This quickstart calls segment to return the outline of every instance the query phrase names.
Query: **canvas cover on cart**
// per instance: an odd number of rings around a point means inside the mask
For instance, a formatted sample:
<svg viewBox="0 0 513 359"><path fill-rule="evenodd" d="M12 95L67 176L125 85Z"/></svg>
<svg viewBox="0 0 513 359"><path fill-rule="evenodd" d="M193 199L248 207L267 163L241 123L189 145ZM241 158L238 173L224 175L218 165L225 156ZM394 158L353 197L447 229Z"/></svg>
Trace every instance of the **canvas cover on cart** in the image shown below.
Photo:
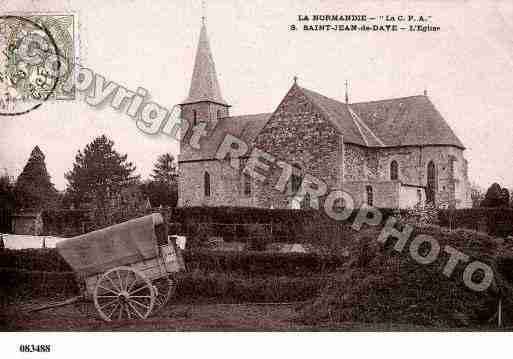
<svg viewBox="0 0 513 359"><path fill-rule="evenodd" d="M156 257L158 253L156 233L155 227L163 223L162 214L155 213L150 215L134 219L99 230L65 240L57 244L57 250L64 259L78 274L88 276L103 272L114 267L132 264Z"/></svg>

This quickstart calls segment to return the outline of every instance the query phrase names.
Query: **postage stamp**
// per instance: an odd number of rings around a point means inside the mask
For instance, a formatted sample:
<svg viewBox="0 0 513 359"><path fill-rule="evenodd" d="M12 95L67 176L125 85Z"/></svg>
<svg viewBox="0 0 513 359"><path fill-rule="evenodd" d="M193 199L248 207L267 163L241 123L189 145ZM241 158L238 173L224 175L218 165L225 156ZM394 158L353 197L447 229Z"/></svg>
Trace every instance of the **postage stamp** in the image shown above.
<svg viewBox="0 0 513 359"><path fill-rule="evenodd" d="M74 90L66 92L64 84L73 81L72 72L72 66L76 59L75 30L75 22L74 15L22 14L24 15L6 15L0 17L0 115L18 115L34 110L47 100L75 100Z"/></svg>
<svg viewBox="0 0 513 359"><path fill-rule="evenodd" d="M61 71L59 75L59 80L54 93L53 98L57 100L75 100L75 94L74 90L67 91L63 89L63 85L72 80L72 68L78 57L78 51L76 31L76 14L35 14L23 16L41 26L47 30L55 42L59 54L61 65Z"/></svg>

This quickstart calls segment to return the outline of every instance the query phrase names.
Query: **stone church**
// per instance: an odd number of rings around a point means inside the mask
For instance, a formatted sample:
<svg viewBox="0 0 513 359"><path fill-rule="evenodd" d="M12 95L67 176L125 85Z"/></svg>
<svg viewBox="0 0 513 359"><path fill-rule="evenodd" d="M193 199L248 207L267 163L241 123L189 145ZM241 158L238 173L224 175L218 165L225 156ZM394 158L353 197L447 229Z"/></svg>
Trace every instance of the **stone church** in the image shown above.
<svg viewBox="0 0 513 359"><path fill-rule="evenodd" d="M336 100L299 86L296 79L274 112L237 116L230 116L230 107L221 94L205 24L201 28L189 94L180 105L183 117L193 126L204 120L213 131L212 135L200 141L200 150L190 147L187 135L182 138L179 159L180 176L179 187L179 206L250 206L270 208L297 208L313 206L306 196L297 197L302 179L307 173L324 181L330 190L341 189L350 194L357 205L372 205L377 207L404 208L427 203L440 207L465 208L471 205L465 148L430 100L427 94L368 102L350 103L346 95L345 101ZM277 175L272 171L267 182L255 181L240 169L230 167L230 159L217 160L215 154L227 133L293 166L293 173L284 191L276 191L271 184Z"/></svg>

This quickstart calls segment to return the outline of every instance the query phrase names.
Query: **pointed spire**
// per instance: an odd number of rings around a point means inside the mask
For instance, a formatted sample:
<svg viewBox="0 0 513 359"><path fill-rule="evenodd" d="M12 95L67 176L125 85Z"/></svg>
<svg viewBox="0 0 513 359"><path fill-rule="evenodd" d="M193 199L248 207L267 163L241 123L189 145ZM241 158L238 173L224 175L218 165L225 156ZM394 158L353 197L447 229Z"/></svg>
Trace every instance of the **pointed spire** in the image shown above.
<svg viewBox="0 0 513 359"><path fill-rule="evenodd" d="M205 23L205 16L203 16L199 40L189 94L187 98L182 104L193 103L203 101L208 101L217 103L227 105L221 94L220 87L218 81L213 58L211 51Z"/></svg>
<svg viewBox="0 0 513 359"><path fill-rule="evenodd" d="M38 157L44 159L45 157L43 153L37 144L33 149L31 153L30 157Z"/></svg>

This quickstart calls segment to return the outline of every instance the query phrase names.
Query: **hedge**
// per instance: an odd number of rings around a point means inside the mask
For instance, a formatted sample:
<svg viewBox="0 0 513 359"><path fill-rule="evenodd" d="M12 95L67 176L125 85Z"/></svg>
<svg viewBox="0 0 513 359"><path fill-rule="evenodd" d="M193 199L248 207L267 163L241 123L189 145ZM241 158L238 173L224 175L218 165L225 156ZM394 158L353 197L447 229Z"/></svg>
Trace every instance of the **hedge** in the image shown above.
<svg viewBox="0 0 513 359"><path fill-rule="evenodd" d="M87 230L87 223L90 222L89 214L89 210L46 210L42 212L43 228L43 233L46 235L53 235L63 237L70 237L82 234Z"/></svg>
<svg viewBox="0 0 513 359"><path fill-rule="evenodd" d="M166 220L170 227L169 233L187 236L187 237L202 240L212 237L220 237L227 241L234 240L252 242L254 238L264 239L268 243L275 242L302 243L316 243L328 237L338 237L344 231L347 224L353 221L358 211L354 210L350 217L345 221L337 221L331 218L322 210L267 209L263 208L241 207L184 207L171 209L163 212ZM398 209L383 208L379 210L383 215L384 219L396 213Z"/></svg>
<svg viewBox="0 0 513 359"><path fill-rule="evenodd" d="M297 277L290 277L282 275L266 276L250 276L232 273L212 272L194 272L186 273L178 277L177 291L174 300L177 301L192 301L206 299L215 300L216 302L227 303L270 302L291 302L302 301L314 298L326 283L326 278L321 276Z"/></svg>
<svg viewBox="0 0 513 359"><path fill-rule="evenodd" d="M494 236L505 237L513 234L513 210L505 208L473 208L469 209L465 209L439 210L439 225L451 228L466 228L476 230L484 230L489 234Z"/></svg>
<svg viewBox="0 0 513 359"><path fill-rule="evenodd" d="M31 271L62 272L68 272L73 270L70 267L58 253L55 248L48 248L46 249L29 249L13 250L5 249L0 252L0 268L12 268L20 270Z"/></svg>
<svg viewBox="0 0 513 359"><path fill-rule="evenodd" d="M224 302L235 302L296 301L303 300L314 297L325 283L324 274L333 271L341 264L341 260L334 257L324 257L314 254L290 253L234 252L198 251L185 251L184 254L188 272L176 274L178 281L178 287L175 300L191 300L203 298ZM74 272L71 272L69 266L64 262L55 249L34 249L32 250L7 250L0 253L0 293L4 302L13 303L44 297L50 299L70 297L79 294Z"/></svg>
<svg viewBox="0 0 513 359"><path fill-rule="evenodd" d="M333 271L343 263L343 259L334 255L321 256L315 253L287 253L248 251L237 252L206 250L187 250L182 253L188 270L247 273L263 275L307 275L313 273L320 273ZM6 250L0 253L0 267L29 271L68 272L72 270L55 249L45 249Z"/></svg>
<svg viewBox="0 0 513 359"><path fill-rule="evenodd" d="M192 300L196 298L209 298L216 301L231 302L299 301L314 297L325 283L325 275L334 271L342 264L342 260L334 256L324 256L308 253L232 252L204 251L184 251L187 272L176 274L179 282L175 300ZM53 299L78 295L78 287L74 274L55 249L31 249L29 250L6 250L0 253L0 289L2 296L10 302L17 302L42 297Z"/></svg>
<svg viewBox="0 0 513 359"><path fill-rule="evenodd" d="M277 276L251 276L240 274L216 272L204 272L194 271L176 276L177 284L177 290L171 302L189 302L208 300L224 303L271 302L292 302L312 299L326 283L326 279L322 276L299 277ZM50 300L63 300L80 294L74 274L69 272L26 271L6 268L0 268L0 308L4 305L17 304L36 299L44 298Z"/></svg>
<svg viewBox="0 0 513 359"><path fill-rule="evenodd" d="M265 238L269 242L289 242L315 241L318 236L333 236L340 232L340 227L354 220L357 210L344 222L336 221L329 217L324 210L307 210L273 209L246 207L183 207L181 208L168 208L161 211L170 227L170 233L192 237L221 237L225 240L249 241L253 238ZM92 219L96 216L87 210L54 210L43 212L43 228L44 234L62 237L69 237L77 235L146 214L149 211L131 212L121 211L111 214L108 223L102 223ZM381 208L381 212L385 218L396 213L398 209Z"/></svg>
<svg viewBox="0 0 513 359"><path fill-rule="evenodd" d="M46 298L50 299L71 297L79 294L79 289L73 272L30 271L13 268L0 268L0 290L3 304L14 303L25 301L36 298Z"/></svg>
<svg viewBox="0 0 513 359"><path fill-rule="evenodd" d="M409 241L400 254L394 248L397 239L390 239L384 244L377 241L382 227L365 226L360 231L347 234L348 239L349 260L336 272L332 275L328 285L323 289L318 297L302 311L302 320L307 323L316 325L323 322L362 322L385 323L406 323L446 329L460 327L494 326L497 319L492 317L496 313L499 297L503 302L503 318L505 325L513 325L513 274L513 242L466 229L453 230L435 225L424 225L415 227ZM442 274L449 256L443 249L436 260L429 264L420 264L411 258L409 248L412 238L420 234L429 235L436 239L441 249L448 245L469 256L468 262L459 262L450 277ZM463 280L463 271L466 265L475 259L490 265L494 272L494 280L490 287L482 292L473 291L466 287Z"/></svg>
<svg viewBox="0 0 513 359"><path fill-rule="evenodd" d="M344 258L333 255L322 256L315 253L283 253L252 251L236 252L205 250L197 250L193 251L184 251L184 259L188 270L198 270L222 272L228 273L232 272L256 275L277 275L300 276L310 276L317 273L326 273L334 271L343 264Z"/></svg>

